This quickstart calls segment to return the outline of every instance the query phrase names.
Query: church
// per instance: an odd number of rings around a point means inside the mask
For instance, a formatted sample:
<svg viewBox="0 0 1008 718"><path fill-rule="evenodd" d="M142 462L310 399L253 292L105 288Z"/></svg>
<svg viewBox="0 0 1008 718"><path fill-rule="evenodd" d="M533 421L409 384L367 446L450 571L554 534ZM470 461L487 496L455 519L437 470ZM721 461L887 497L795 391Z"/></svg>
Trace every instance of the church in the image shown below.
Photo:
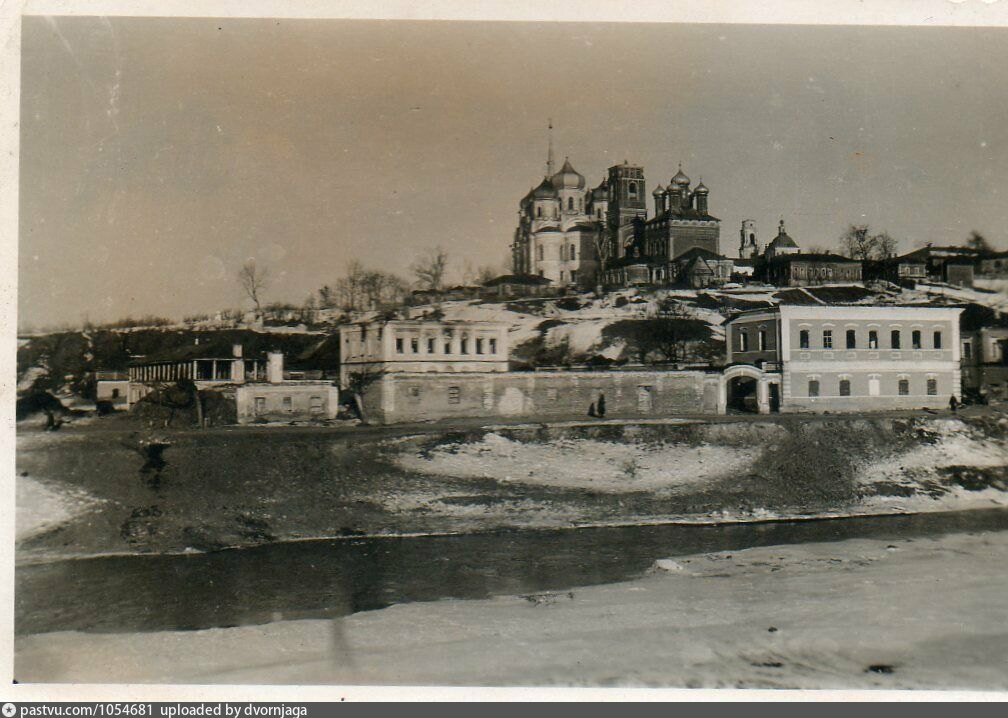
<svg viewBox="0 0 1008 718"><path fill-rule="evenodd" d="M602 284L659 283L671 284L681 280L677 269L685 264L676 260L692 250L702 250L705 256L719 258L720 220L708 213L709 189L701 182L691 189L691 181L680 168L667 187L659 186L651 193L654 203L654 216L648 217L647 194L643 167L625 162L609 168L606 176L599 185L588 189L586 181L566 157L560 171L555 171L551 132L547 151L546 176L519 202L519 220L511 247L513 268L515 275L534 275L550 280L555 287L587 288Z"/></svg>

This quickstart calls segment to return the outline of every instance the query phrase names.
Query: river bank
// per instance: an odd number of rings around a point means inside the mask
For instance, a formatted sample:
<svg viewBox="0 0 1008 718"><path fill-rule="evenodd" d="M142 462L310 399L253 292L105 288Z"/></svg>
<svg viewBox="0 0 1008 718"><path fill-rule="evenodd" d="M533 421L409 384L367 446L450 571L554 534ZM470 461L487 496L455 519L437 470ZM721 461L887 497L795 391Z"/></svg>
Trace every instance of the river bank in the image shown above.
<svg viewBox="0 0 1008 718"><path fill-rule="evenodd" d="M104 633L57 632L22 636L15 640L15 678L20 682L296 683L436 685L541 685L781 688L1008 689L1008 575L1002 570L1008 557L1008 531L952 534L935 538L887 540L863 539L655 558L664 567L628 582L485 599L409 603L328 620L276 621L261 625L182 632Z"/></svg>
<svg viewBox="0 0 1008 718"><path fill-rule="evenodd" d="M262 429L147 434L92 425L55 433L25 432L17 436L20 524L35 527L19 535L18 562L27 563L87 555L189 553L317 538L472 533L485 531L670 523L711 523L989 508L1008 504L1008 419L995 414L978 417L836 418L797 421L792 417L754 421L661 424L607 423L447 428L411 436L398 432L335 433L290 427L274 432ZM62 496L58 521L38 522Z"/></svg>

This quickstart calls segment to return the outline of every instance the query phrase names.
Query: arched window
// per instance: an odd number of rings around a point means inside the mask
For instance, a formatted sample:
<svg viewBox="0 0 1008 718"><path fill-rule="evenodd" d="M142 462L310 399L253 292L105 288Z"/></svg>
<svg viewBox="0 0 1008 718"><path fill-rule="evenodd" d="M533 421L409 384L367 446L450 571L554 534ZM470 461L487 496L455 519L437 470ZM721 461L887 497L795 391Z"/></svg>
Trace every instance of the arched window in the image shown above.
<svg viewBox="0 0 1008 718"><path fill-rule="evenodd" d="M576 249L575 245L571 245L570 248L570 258L571 260L575 260L577 259L576 254Z"/></svg>
<svg viewBox="0 0 1008 718"><path fill-rule="evenodd" d="M841 379L839 383L839 396L850 396L851 390L851 383L849 379Z"/></svg>
<svg viewBox="0 0 1008 718"><path fill-rule="evenodd" d="M537 205L536 210L536 214L537 218L542 216L542 207Z"/></svg>
<svg viewBox="0 0 1008 718"><path fill-rule="evenodd" d="M568 210L573 211L574 209L574 198L569 196L568 201Z"/></svg>
<svg viewBox="0 0 1008 718"><path fill-rule="evenodd" d="M630 198L637 198L637 184L634 182L630 182L628 185L628 194Z"/></svg>

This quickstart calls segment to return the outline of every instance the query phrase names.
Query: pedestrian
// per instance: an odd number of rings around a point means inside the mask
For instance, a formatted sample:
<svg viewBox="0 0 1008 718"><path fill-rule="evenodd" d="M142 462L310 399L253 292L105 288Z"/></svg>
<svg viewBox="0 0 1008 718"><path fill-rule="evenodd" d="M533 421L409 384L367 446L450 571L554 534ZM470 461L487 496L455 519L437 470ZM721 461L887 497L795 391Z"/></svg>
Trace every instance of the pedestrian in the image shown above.
<svg viewBox="0 0 1008 718"><path fill-rule="evenodd" d="M958 408L959 404L957 399L954 394L950 397L949 405L951 412L956 412Z"/></svg>
<svg viewBox="0 0 1008 718"><path fill-rule="evenodd" d="M597 404L597 413L600 418L604 417L606 409L605 406L605 399L604 394L600 393Z"/></svg>
<svg viewBox="0 0 1008 718"><path fill-rule="evenodd" d="M596 409L595 404L593 401L590 405L588 412L588 416L592 417L596 417Z"/></svg>

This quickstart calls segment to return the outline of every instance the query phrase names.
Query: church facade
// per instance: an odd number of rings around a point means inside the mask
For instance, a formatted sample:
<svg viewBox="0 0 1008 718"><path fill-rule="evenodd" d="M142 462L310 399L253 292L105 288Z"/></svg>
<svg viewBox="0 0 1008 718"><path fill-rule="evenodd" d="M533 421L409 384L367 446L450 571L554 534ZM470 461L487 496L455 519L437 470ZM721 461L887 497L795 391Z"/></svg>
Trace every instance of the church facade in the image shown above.
<svg viewBox="0 0 1008 718"><path fill-rule="evenodd" d="M586 288L600 284L626 284L646 275L649 282L673 283L678 280L676 259L695 248L719 256L720 221L708 213L709 189L701 182L692 190L690 180L680 168L667 187L659 185L651 194L654 201L654 214L649 218L644 168L626 161L609 168L600 185L588 189L585 177L576 171L567 158L559 171L554 171L552 140L549 144L546 177L519 202L519 220L511 248L514 274L539 276L559 287Z"/></svg>

